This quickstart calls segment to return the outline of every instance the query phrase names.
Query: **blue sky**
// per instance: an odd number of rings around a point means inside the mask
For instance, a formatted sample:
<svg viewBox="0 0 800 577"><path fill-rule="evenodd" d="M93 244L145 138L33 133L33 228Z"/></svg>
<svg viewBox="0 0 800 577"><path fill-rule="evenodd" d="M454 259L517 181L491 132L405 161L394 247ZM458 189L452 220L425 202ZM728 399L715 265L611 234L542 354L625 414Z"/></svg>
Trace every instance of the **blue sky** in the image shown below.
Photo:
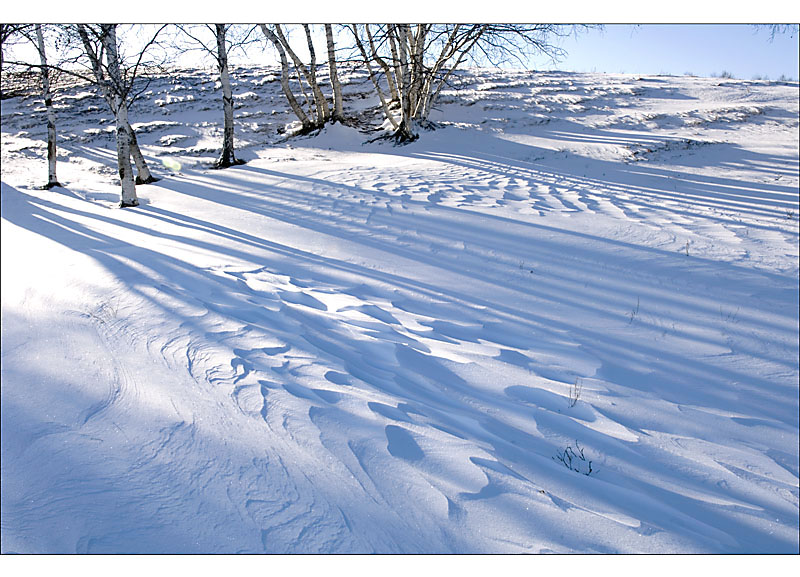
<svg viewBox="0 0 800 577"><path fill-rule="evenodd" d="M745 24L655 24L635 26L618 24L582 33L577 38L571 37L561 43L570 55L556 65L545 58L537 58L533 64L538 68L568 70L582 72L613 72L647 74L670 74L681 75L688 72L700 76L709 76L727 71L737 78L748 79L765 75L774 80L782 75L798 80L798 44L800 37L797 33L777 35L770 43L770 31Z"/></svg>
<svg viewBox="0 0 800 577"><path fill-rule="evenodd" d="M563 40L561 44L569 56L555 64L546 57L535 58L530 64L531 68L591 72L682 75L688 73L700 76L720 75L724 70L737 78L748 79L765 76L773 80L782 76L796 80L800 77L798 58L799 34L779 34L771 42L769 31L746 24L606 24L602 30L591 30ZM688 2L697 9L691 15L701 21L710 17L702 9L711 9L710 15L721 15L745 22L755 20L800 21L800 11L773 10L774 0L762 0L759 14L740 14L695 0L671 0L671 16L678 19ZM475 12L469 9L469 0L464 0L466 4L459 18L466 22L492 21L565 21L565 15L558 11L552 14L545 8L508 10L505 0L495 0L494 9ZM317 4L324 9L304 14L318 21L396 21L402 14L378 14L354 9L366 0L354 0L342 11L325 12L337 3ZM163 4L163 0L136 0L146 7L157 1L163 9L145 10L142 14L167 22L194 21L213 21L221 15L179 9L181 2ZM581 9L575 9L568 21L599 21L598 16L647 19L647 15L627 11L614 4L577 0ZM284 12L290 4L254 3L244 0L245 6L259 9L234 12L233 16L247 17L249 21L296 22L303 19L294 11ZM86 7L101 0L88 0L77 9L71 5L42 0L54 10L46 13L49 21L90 21L100 15L103 22L114 19L113 13L87 11ZM429 0L403 0L411 3L408 20L446 22L456 16L442 4L437 4L439 12L417 8L419 2L430 5ZM44 13L23 10L16 15L12 6L7 21L28 22L41 20ZM250 53L255 61L275 59L269 50L264 56ZM117 15L117 21L130 21L131 13ZM660 15L651 13L649 17L657 21ZM60 9L69 9L68 14L60 14ZM322 0L308 0L314 4Z"/></svg>
<svg viewBox="0 0 800 577"><path fill-rule="evenodd" d="M709 76L730 72L735 78L750 79L758 77L776 80L782 76L796 80L800 77L798 58L800 33L778 34L771 40L769 29L746 24L614 24L584 31L575 36L562 39L559 43L568 53L567 57L555 63L545 55L534 59L528 66L534 69L550 69L583 72L595 72L646 74L661 74ZM263 55L249 54L249 58L264 58L271 64L276 63L273 51L269 50ZM324 47L324 39L318 29L315 43ZM302 41L297 52L303 52Z"/></svg>

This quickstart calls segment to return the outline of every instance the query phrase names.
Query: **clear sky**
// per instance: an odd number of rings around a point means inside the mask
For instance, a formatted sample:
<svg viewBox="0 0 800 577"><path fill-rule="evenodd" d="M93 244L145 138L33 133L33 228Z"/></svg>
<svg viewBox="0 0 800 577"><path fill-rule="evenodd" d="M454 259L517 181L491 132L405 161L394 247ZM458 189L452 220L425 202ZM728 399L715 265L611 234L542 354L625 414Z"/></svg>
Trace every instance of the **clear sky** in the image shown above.
<svg viewBox="0 0 800 577"><path fill-rule="evenodd" d="M565 40L561 44L568 52L568 57L555 65L546 58L536 59L533 66L582 72L614 72L648 74L670 74L681 75L688 72L700 76L709 76L727 71L737 78L747 79L766 76L773 80L783 76L798 80L798 47L800 40L798 33L776 35L771 42L768 29L744 24L652 24L636 25L604 25L603 30L591 30Z"/></svg>

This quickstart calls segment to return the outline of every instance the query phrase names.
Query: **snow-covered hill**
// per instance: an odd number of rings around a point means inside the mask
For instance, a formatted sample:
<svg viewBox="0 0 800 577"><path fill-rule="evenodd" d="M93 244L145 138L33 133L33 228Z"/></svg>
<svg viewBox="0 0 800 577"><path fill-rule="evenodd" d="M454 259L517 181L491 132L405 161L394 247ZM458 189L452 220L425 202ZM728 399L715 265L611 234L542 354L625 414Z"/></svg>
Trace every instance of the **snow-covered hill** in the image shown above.
<svg viewBox="0 0 800 577"><path fill-rule="evenodd" d="M101 98L84 86L57 94L61 189L38 190L47 178L42 99L19 97L2 102L2 551L119 553L562 552L798 552L798 213L798 84L683 77L481 71L465 72L439 102L438 128L406 147L370 141L381 118L365 75L350 73L345 95L353 126L333 125L316 137L284 138L291 119L273 69L236 73L237 154L248 164L222 171L209 169L221 144L221 97L209 72L187 71L158 79L130 113L144 151L160 182L137 187L142 206L116 210L114 126Z"/></svg>

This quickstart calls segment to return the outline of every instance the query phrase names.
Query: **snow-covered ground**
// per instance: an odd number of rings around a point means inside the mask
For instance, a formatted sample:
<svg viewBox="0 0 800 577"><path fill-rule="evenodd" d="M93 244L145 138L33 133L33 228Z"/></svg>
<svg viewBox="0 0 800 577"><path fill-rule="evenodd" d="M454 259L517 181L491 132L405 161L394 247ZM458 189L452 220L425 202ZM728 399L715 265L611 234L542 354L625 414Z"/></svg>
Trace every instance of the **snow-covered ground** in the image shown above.
<svg viewBox="0 0 800 577"><path fill-rule="evenodd" d="M44 109L37 96L2 102L2 552L162 553L523 552L798 553L798 213L798 84L686 77L475 71L459 76L460 89L443 93L436 116L443 126L407 146L367 141L376 135L335 124L318 136L284 140L283 128L291 120L273 69L236 72L238 154L248 164L221 171L209 169L221 143L221 97L210 72L181 72L157 80L130 113L148 160L162 181L137 187L142 206L116 210L114 125L102 99L84 86L57 94L61 187L46 192ZM362 127L381 123L366 76L350 74L347 105Z"/></svg>

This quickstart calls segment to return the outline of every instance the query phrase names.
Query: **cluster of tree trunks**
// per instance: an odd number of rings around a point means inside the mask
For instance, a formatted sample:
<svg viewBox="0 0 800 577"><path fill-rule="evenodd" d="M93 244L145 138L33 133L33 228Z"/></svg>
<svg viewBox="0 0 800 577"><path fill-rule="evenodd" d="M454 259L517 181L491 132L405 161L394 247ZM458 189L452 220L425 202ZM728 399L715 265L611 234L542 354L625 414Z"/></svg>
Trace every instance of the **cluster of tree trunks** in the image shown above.
<svg viewBox="0 0 800 577"><path fill-rule="evenodd" d="M340 26L339 34L352 34L357 52L349 61L359 60L365 67L393 137L399 144L419 138L418 128L429 125L429 117L443 88L449 84L456 69L478 50L485 56L511 54L527 47L550 53L557 49L547 41L551 35L559 35L558 25L478 25L414 24L358 25ZM136 185L155 181L142 154L128 116L131 94L139 63L124 68L120 58L116 24L88 25L61 26L63 32L82 46L81 57L91 71L90 81L98 86L116 121L117 160L122 192L120 206L137 206ZM300 133L308 133L321 128L328 122L345 122L344 100L337 65L337 53L333 24L324 24L330 97L330 103L317 76L318 62L310 25L301 25L309 58L308 64L303 62L289 41L285 26L278 24L261 24L250 28L245 36L258 29L278 53L281 71L281 88L291 109L300 122ZM222 93L223 136L221 153L213 167L225 168L245 163L236 157L234 138L234 100L228 60L231 47L242 46L231 38L232 25L216 24L205 27L216 38L215 46L207 45L184 26L177 27L216 60ZM36 44L39 54L43 96L47 112L48 142L48 187L59 186L56 174L56 121L53 107L49 71L56 68L48 63L42 26L35 24ZM4 25L0 31L4 39L26 28ZM138 54L139 62L155 37Z"/></svg>
<svg viewBox="0 0 800 577"><path fill-rule="evenodd" d="M333 107L332 111L316 76L317 65L316 54L309 25L303 24L306 42L310 57L310 63L305 65L291 46L280 24L266 25L261 23L260 28L266 39L270 41L277 51L281 64L281 87L293 112L301 123L301 133L305 134L322 127L328 122L340 122L344 119L342 92L337 70L332 24L327 24L325 27L329 74L333 95ZM291 73L288 60L292 61L298 82L298 86L304 100L308 107L307 112L299 102L290 85Z"/></svg>

